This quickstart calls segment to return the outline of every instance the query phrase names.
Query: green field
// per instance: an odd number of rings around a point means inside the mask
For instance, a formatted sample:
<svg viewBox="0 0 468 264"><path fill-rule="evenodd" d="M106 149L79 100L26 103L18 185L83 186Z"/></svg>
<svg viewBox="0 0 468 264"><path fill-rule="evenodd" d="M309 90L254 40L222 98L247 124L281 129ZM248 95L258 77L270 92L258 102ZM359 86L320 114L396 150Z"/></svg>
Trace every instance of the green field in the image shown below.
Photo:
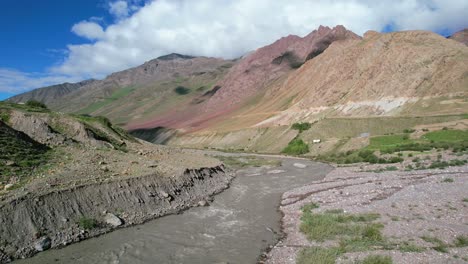
<svg viewBox="0 0 468 264"><path fill-rule="evenodd" d="M120 89L116 91L109 97L104 99L104 100L93 103L85 108L79 111L78 114L89 114L94 112L107 105L124 97L128 95L136 89L132 86L128 86Z"/></svg>

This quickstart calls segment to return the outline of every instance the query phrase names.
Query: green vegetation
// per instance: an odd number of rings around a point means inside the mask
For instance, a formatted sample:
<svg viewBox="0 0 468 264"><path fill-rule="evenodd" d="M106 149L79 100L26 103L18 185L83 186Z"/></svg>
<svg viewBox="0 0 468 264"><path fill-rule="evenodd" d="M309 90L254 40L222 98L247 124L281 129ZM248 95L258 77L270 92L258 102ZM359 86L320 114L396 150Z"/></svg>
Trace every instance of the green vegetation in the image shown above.
<svg viewBox="0 0 468 264"><path fill-rule="evenodd" d="M468 236L462 235L458 236L457 235L454 245L456 247L468 247Z"/></svg>
<svg viewBox="0 0 468 264"><path fill-rule="evenodd" d="M30 100L28 101L27 101L25 105L29 107L33 108L48 109L46 105L44 103L34 100Z"/></svg>
<svg viewBox="0 0 468 264"><path fill-rule="evenodd" d="M403 158L397 156L393 156L386 158L379 157L375 155L373 150L365 149L360 151L349 151L345 153L334 154L326 155L321 155L317 157L318 160L322 160L330 162L334 162L338 164L349 164L363 162L367 162L373 164L389 164L402 162Z"/></svg>
<svg viewBox="0 0 468 264"><path fill-rule="evenodd" d="M283 149L282 153L292 155L300 155L305 154L309 152L309 146L303 140L298 138L294 138L293 140L289 142L287 147L284 149Z"/></svg>
<svg viewBox="0 0 468 264"><path fill-rule="evenodd" d="M468 131L458 130L441 130L439 131L435 131L426 133L423 137L424 138L431 141L432 142L448 142L452 143L457 142L468 141Z"/></svg>
<svg viewBox="0 0 468 264"><path fill-rule="evenodd" d="M447 244L441 240L435 237L428 236L424 236L420 238L429 243L431 243L435 245L432 249L444 253L448 253L448 247L451 246Z"/></svg>
<svg viewBox="0 0 468 264"><path fill-rule="evenodd" d="M119 89L119 90L116 91L109 97L97 102L95 102L89 105L85 108L79 111L78 113L81 114L87 114L92 113L107 105L124 97L128 95L134 91L136 87L130 86Z"/></svg>
<svg viewBox="0 0 468 264"><path fill-rule="evenodd" d="M299 131L299 133L300 133L311 128L311 124L307 122L303 122L305 123L294 123L291 128Z"/></svg>
<svg viewBox="0 0 468 264"><path fill-rule="evenodd" d="M401 252L422 252L426 249L423 248L408 242L401 243L398 247Z"/></svg>
<svg viewBox="0 0 468 264"><path fill-rule="evenodd" d="M313 247L304 249L299 252L296 264L335 264L336 260L343 252L338 248L327 248Z"/></svg>
<svg viewBox="0 0 468 264"><path fill-rule="evenodd" d="M78 222L78 225L82 228L88 230L95 228L99 225L98 224L96 220L92 218L85 217L81 217Z"/></svg>
<svg viewBox="0 0 468 264"><path fill-rule="evenodd" d="M17 177L19 181L23 181L33 174L35 170L46 163L51 157L51 150L46 146L38 143L25 134L14 130L4 125L0 125L0 182L8 182L10 178Z"/></svg>
<svg viewBox="0 0 468 264"><path fill-rule="evenodd" d="M369 255L360 262L358 263L363 264L392 264L393 262L391 257L389 256L373 255Z"/></svg>
<svg viewBox="0 0 468 264"><path fill-rule="evenodd" d="M451 183L455 181L451 178L446 178L442 181L445 183Z"/></svg>
<svg viewBox="0 0 468 264"><path fill-rule="evenodd" d="M320 213L314 213L311 211L317 207L316 203L302 207L303 213L301 220L300 230L311 240L321 242L337 239L339 239L339 246L330 248L308 248L301 251L298 257L298 263L334 263L339 256L347 252L360 251L365 251L377 247L387 247L388 245L382 233L383 225L379 223L375 222L380 216L374 213L356 214L348 214L340 209L330 210Z"/></svg>
<svg viewBox="0 0 468 264"><path fill-rule="evenodd" d="M312 213L311 208L309 207L303 207L303 214L301 218L302 221L300 229L311 240L321 241L333 239L339 236L344 236L373 239L381 240L382 236L379 230L384 226L371 222L379 218L379 214L360 214L354 215L350 214L346 214L341 210L327 211L323 213Z"/></svg>
<svg viewBox="0 0 468 264"><path fill-rule="evenodd" d="M183 86L178 86L173 90L179 95L185 95L190 93L190 89Z"/></svg>
<svg viewBox="0 0 468 264"><path fill-rule="evenodd" d="M280 160L272 159L261 158L253 156L246 156L242 157L234 156L216 156L216 158L220 160L226 165L233 168L238 169L248 167L252 167L271 166L276 167L281 166L282 162Z"/></svg>
<svg viewBox="0 0 468 264"><path fill-rule="evenodd" d="M10 118L10 114L8 110L0 110L0 121L7 123L9 122Z"/></svg>

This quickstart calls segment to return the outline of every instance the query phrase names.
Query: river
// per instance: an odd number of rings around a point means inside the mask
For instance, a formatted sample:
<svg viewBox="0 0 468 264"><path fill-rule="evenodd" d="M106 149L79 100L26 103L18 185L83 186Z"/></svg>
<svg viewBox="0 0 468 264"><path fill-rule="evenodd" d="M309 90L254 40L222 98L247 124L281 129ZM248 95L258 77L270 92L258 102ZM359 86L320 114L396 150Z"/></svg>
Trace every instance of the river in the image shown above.
<svg viewBox="0 0 468 264"><path fill-rule="evenodd" d="M282 193L290 189L321 179L332 170L332 166L301 159L275 157L282 160L282 166L272 168L256 167L239 170L229 189L215 196L213 202L207 207L197 207L189 209L181 214L162 217L137 226L119 229L110 233L59 249L55 249L43 252L31 258L14 262L19 263L49 264L54 263L81 263L85 264L100 263L120 263L125 264L154 263L255 263L263 251L270 245L274 244L280 235L280 224L281 216L277 209ZM308 167L301 166L294 163L299 163Z"/></svg>

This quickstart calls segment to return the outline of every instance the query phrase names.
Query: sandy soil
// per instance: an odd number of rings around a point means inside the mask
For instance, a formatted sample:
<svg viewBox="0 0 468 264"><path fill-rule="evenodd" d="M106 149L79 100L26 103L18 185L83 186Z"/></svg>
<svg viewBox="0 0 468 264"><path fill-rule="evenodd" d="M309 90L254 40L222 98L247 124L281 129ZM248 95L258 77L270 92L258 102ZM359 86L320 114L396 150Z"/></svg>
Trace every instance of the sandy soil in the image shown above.
<svg viewBox="0 0 468 264"><path fill-rule="evenodd" d="M342 209L346 212L353 213L362 213L371 212L380 214L379 222L385 225L383 233L390 241L397 243L410 242L415 245L426 249L422 252L401 252L397 249L354 253L347 253L338 259L338 263L352 263L370 254L390 255L395 263L468 263L468 247L449 247L448 253L439 252L432 249L434 245L423 240L422 236L436 237L448 244L453 244L456 237L461 235L468 236L468 165L457 167L450 167L445 169L405 171L365 172L358 166L337 168L326 176L324 180L291 190L283 194L280 209L284 215L282 219L283 229L286 235L269 253L266 263L295 263L297 253L303 248L311 246L327 246L330 242L321 245L310 241L299 230L302 205L317 203L321 206L315 211L319 212L330 209Z"/></svg>

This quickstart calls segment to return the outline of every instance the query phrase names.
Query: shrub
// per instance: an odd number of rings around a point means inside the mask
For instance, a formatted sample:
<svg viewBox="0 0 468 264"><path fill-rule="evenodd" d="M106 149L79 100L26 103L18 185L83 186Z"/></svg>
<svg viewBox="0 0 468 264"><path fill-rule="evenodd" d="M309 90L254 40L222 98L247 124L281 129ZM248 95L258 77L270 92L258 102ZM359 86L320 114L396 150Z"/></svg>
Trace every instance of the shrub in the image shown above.
<svg viewBox="0 0 468 264"><path fill-rule="evenodd" d="M391 257L389 256L374 255L370 255L363 259L364 260L360 263L363 264L392 264L393 262Z"/></svg>
<svg viewBox="0 0 468 264"><path fill-rule="evenodd" d="M29 107L45 109L48 109L46 105L44 103L34 100L31 100L27 101L25 105L29 106Z"/></svg>
<svg viewBox="0 0 468 264"><path fill-rule="evenodd" d="M412 133L416 131L413 129L404 129L403 132L406 133Z"/></svg>
<svg viewBox="0 0 468 264"><path fill-rule="evenodd" d="M190 89L187 88L182 86L179 86L174 89L174 90L177 94L181 95L185 95L189 93L190 93Z"/></svg>
<svg viewBox="0 0 468 264"><path fill-rule="evenodd" d="M289 143L287 147L281 152L283 153L293 155L298 155L305 154L309 152L309 146L301 139L296 138L289 142Z"/></svg>
<svg viewBox="0 0 468 264"><path fill-rule="evenodd" d="M86 229L92 229L96 227L97 227L97 222L96 220L92 218L82 217L81 219L80 217L78 224L81 228Z"/></svg>

